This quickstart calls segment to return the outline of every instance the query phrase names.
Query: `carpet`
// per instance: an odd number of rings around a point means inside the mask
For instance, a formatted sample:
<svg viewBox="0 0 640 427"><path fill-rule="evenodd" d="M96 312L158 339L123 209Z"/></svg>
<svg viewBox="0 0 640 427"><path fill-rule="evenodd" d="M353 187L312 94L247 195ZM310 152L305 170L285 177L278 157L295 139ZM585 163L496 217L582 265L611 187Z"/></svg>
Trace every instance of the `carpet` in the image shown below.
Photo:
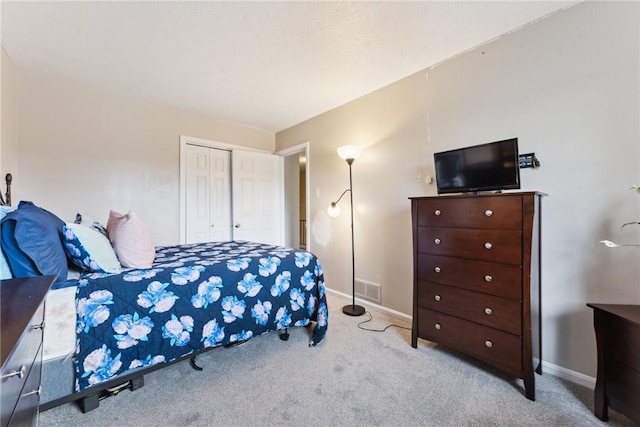
<svg viewBox="0 0 640 427"><path fill-rule="evenodd" d="M196 371L185 361L145 375L145 386L135 391L126 390L102 401L97 409L83 415L75 403L66 404L41 413L39 418L40 426L86 427L91 426L407 426L634 426L629 419L611 410L609 423L603 423L592 414L594 391L547 374L536 375L536 402L526 400L522 382L471 358L420 339L417 350L411 347L410 330L392 327L383 332L372 332L361 329L357 325L370 316L350 317L341 313L342 299L329 295L329 327L326 339L317 347L307 348L310 332L307 328L291 328L289 341L281 341L275 332L256 337L241 346L215 349L198 357L197 362L204 371ZM410 325L374 312L372 320L361 327L380 329L391 323L409 327Z"/></svg>

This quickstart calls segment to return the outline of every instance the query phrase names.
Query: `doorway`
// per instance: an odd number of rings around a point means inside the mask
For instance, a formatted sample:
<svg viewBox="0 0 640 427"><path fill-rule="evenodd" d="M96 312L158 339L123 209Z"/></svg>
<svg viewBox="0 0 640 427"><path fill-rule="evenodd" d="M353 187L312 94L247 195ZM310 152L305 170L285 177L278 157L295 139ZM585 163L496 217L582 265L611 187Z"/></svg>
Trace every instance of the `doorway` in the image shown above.
<svg viewBox="0 0 640 427"><path fill-rule="evenodd" d="M284 157L284 196L285 228L285 246L311 251L310 242L308 238L310 213L309 212L310 201L309 180L310 174L309 165L310 145L308 141L303 143L275 153Z"/></svg>

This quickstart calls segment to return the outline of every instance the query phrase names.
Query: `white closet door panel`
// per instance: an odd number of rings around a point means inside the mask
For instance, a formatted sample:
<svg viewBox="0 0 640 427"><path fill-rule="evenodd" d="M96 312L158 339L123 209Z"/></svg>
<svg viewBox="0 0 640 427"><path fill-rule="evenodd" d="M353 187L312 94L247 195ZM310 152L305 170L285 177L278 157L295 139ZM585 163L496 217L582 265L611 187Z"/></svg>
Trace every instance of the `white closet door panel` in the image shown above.
<svg viewBox="0 0 640 427"><path fill-rule="evenodd" d="M233 210L233 238L237 240L246 240L279 245L283 244L282 232L283 228L282 203L282 158L271 154L238 150L234 150L232 154Z"/></svg>
<svg viewBox="0 0 640 427"><path fill-rule="evenodd" d="M211 167L210 174L210 185L211 189L210 198L210 219L211 223L210 230L210 241L222 241L231 240L232 236L231 225L231 183L230 158L231 154L229 151L211 148L210 151Z"/></svg>
<svg viewBox="0 0 640 427"><path fill-rule="evenodd" d="M186 225L186 243L192 243L205 242L209 240L209 208L210 204L209 193L209 149L204 147L192 146L188 146L186 153L186 163L187 167L186 176L186 218L188 219Z"/></svg>
<svg viewBox="0 0 640 427"><path fill-rule="evenodd" d="M231 240L230 175L230 152L226 151L193 145L186 145L186 201L186 243L197 243L221 240Z"/></svg>

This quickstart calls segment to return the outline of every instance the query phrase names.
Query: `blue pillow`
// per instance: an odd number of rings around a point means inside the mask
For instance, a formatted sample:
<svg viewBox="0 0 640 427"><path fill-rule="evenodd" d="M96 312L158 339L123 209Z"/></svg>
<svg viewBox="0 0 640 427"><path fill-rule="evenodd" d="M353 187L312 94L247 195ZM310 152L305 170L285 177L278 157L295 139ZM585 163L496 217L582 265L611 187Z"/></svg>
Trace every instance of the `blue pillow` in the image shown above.
<svg viewBox="0 0 640 427"><path fill-rule="evenodd" d="M3 251L7 258L13 277L29 277L41 275L54 275L61 280L65 280L68 273L68 267L66 255L61 241L62 227L65 223L55 215L37 206L31 202L20 201L17 209L9 213L2 219L0 237Z"/></svg>

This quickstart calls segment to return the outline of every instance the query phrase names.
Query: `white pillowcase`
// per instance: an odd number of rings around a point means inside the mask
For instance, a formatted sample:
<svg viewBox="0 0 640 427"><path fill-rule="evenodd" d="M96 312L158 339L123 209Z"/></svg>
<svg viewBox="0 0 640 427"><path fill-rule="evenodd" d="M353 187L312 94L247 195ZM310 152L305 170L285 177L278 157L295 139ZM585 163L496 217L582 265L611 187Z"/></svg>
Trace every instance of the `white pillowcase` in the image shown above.
<svg viewBox="0 0 640 427"><path fill-rule="evenodd" d="M86 270L94 272L100 270L110 273L117 273L121 271L121 266L118 260L109 240L105 236L95 229L80 224L70 223L66 223L64 229L64 245L68 255L77 266ZM71 235L65 230L72 230Z"/></svg>
<svg viewBox="0 0 640 427"><path fill-rule="evenodd" d="M143 221L136 213L132 212L125 214L121 214L111 209L107 226L107 235L112 244L116 254L122 266L133 268L151 268L155 255L155 247L149 231L146 225Z"/></svg>

